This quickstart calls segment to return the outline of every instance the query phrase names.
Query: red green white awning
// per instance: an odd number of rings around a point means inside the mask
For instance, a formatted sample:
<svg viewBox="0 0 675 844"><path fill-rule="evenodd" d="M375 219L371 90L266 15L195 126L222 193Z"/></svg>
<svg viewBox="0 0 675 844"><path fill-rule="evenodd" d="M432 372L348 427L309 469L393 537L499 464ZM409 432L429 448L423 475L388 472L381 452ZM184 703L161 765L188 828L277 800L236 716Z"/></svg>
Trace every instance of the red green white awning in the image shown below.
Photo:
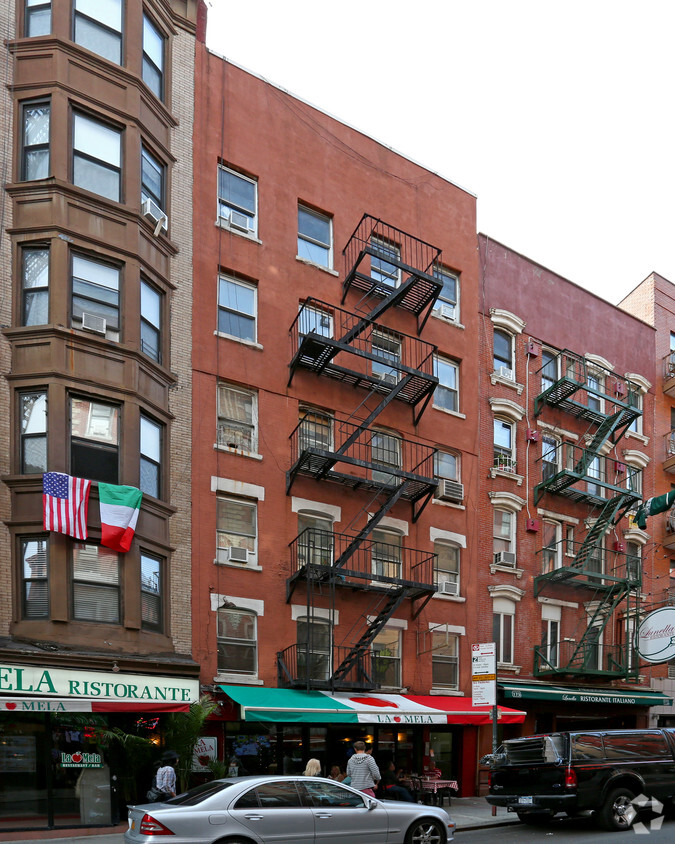
<svg viewBox="0 0 675 844"><path fill-rule="evenodd" d="M127 701L108 699L65 698L47 697L37 698L15 697L4 697L0 698L0 712L10 712L19 713L30 712L35 713L58 712L119 712L142 713L188 712L190 708L190 703L167 702L159 701L155 702Z"/></svg>
<svg viewBox="0 0 675 844"><path fill-rule="evenodd" d="M478 725L491 723L491 706L472 707L471 699L461 696L423 696L373 693L337 693L269 688L258 688L223 685L219 687L240 706L242 719L247 721L323 723L358 723L399 725L450 724ZM523 723L526 712L499 706L497 719L502 723Z"/></svg>

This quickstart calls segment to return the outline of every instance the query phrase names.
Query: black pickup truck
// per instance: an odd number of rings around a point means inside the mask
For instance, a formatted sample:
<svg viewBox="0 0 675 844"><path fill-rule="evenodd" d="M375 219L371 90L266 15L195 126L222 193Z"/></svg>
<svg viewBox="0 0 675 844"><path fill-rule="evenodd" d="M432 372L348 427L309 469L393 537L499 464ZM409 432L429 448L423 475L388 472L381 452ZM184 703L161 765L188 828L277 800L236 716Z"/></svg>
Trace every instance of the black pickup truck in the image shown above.
<svg viewBox="0 0 675 844"><path fill-rule="evenodd" d="M641 810L663 811L662 805L672 807L675 796L675 730L665 729L562 732L507 740L487 761L490 767L488 803L516 813L521 821L530 824L545 824L561 811L572 817L593 815L600 826L608 830L624 830L630 828Z"/></svg>

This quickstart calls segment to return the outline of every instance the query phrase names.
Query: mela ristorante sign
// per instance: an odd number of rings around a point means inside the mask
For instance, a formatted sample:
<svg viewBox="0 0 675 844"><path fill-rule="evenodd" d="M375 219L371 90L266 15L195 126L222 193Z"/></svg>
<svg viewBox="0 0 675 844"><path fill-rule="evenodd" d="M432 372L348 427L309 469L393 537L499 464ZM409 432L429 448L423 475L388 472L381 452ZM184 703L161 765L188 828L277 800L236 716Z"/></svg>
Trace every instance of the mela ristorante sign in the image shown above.
<svg viewBox="0 0 675 844"><path fill-rule="evenodd" d="M675 607L663 607L648 614L639 626L636 636L636 650L641 658L652 663L660 663L669 661L675 657Z"/></svg>
<svg viewBox="0 0 675 844"><path fill-rule="evenodd" d="M61 753L60 762L61 768L103 768L103 761L101 755L97 753L83 752L77 751L71 754L63 752Z"/></svg>
<svg viewBox="0 0 675 844"><path fill-rule="evenodd" d="M52 669L28 665L0 665L0 708L3 695L16 696L35 695L69 699L77 698L102 699L126 703L158 703L189 704L199 699L199 682L194 680L162 676Z"/></svg>

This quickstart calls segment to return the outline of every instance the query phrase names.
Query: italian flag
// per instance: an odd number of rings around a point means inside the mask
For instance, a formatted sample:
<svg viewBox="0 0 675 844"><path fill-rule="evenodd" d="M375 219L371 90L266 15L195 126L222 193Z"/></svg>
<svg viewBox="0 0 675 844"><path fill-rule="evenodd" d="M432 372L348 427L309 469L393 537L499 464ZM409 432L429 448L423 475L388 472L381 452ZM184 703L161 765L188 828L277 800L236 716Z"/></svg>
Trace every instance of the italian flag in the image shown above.
<svg viewBox="0 0 675 844"><path fill-rule="evenodd" d="M101 544L124 554L129 551L135 531L142 497L142 493L139 489L128 486L120 486L99 482L98 487L100 506L101 530Z"/></svg>

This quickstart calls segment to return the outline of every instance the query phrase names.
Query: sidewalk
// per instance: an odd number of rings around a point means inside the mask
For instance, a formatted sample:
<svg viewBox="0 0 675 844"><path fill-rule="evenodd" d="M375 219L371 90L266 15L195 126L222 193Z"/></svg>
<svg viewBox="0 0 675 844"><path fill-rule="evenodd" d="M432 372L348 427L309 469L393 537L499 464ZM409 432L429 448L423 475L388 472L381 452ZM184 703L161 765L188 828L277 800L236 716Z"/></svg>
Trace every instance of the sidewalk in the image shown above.
<svg viewBox="0 0 675 844"><path fill-rule="evenodd" d="M42 833L0 833L0 844L12 842L16 844L42 844L46 841L53 841L59 844L123 844L123 834L126 824L117 827L113 834L108 830L51 831ZM470 797L468 798L452 798L450 807L445 807L456 824L459 831L484 827L499 826L518 822L517 816L499 807L495 816L492 815L492 809L483 797ZM29 840L25 834L34 835Z"/></svg>

